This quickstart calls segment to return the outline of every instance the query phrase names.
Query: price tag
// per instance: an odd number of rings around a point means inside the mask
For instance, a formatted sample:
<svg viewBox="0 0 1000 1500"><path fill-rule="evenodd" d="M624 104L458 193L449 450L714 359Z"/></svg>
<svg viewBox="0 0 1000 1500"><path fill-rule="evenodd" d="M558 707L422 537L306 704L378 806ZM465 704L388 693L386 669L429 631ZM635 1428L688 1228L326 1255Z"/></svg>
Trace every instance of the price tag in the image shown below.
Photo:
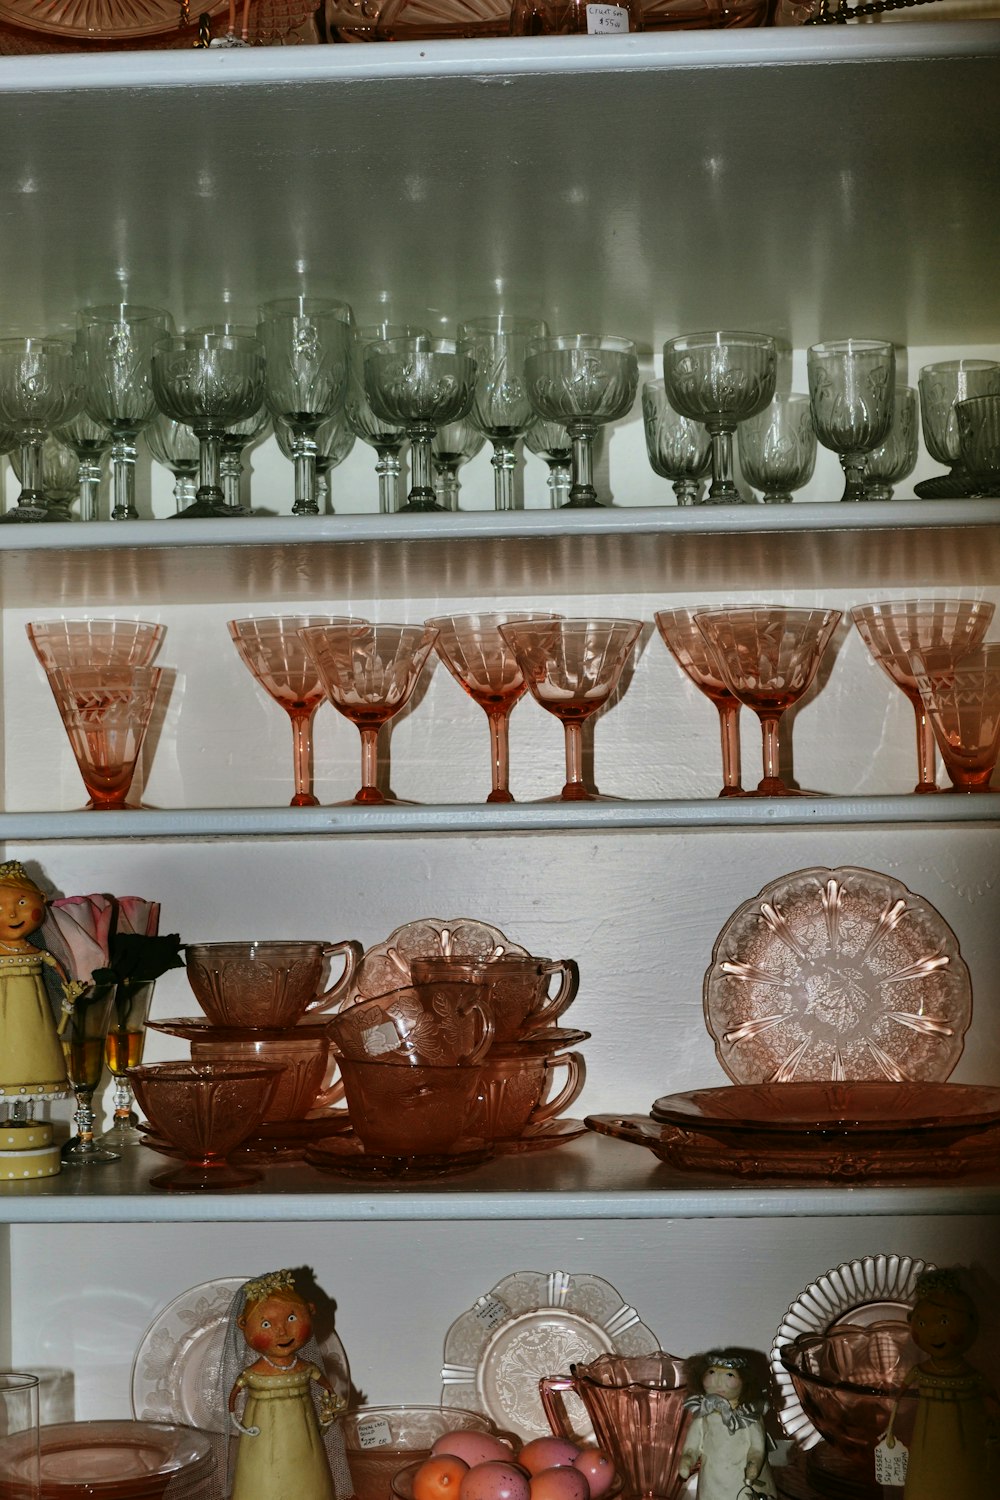
<svg viewBox="0 0 1000 1500"><path fill-rule="evenodd" d="M399 1045L399 1036L394 1025L391 1021L387 1021L377 1026L366 1028L363 1034L363 1043L366 1055L371 1058L376 1058L386 1053L396 1050Z"/></svg>
<svg viewBox="0 0 1000 1500"><path fill-rule="evenodd" d="M366 1450L388 1446L392 1443L391 1427L385 1418L369 1418L358 1425L356 1431L359 1445L362 1450Z"/></svg>
<svg viewBox="0 0 1000 1500"><path fill-rule="evenodd" d="M876 1482L881 1485L902 1487L905 1483L908 1458L908 1450L898 1439L894 1439L891 1449L884 1440L875 1448L875 1474Z"/></svg>
<svg viewBox="0 0 1000 1500"><path fill-rule="evenodd" d="M586 8L588 34L606 34L629 33L629 13L619 5L590 3Z"/></svg>
<svg viewBox="0 0 1000 1500"><path fill-rule="evenodd" d="M488 1294L480 1298L476 1303L473 1310L475 1318L487 1331L491 1331L510 1316L510 1311L507 1305L500 1299Z"/></svg>

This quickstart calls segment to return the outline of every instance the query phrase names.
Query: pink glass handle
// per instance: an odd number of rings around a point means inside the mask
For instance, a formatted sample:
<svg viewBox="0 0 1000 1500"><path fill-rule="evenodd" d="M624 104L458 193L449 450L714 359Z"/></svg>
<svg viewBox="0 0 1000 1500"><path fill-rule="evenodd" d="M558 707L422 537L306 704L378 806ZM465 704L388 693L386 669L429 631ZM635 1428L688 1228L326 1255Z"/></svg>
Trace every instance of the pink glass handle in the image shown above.
<svg viewBox="0 0 1000 1500"><path fill-rule="evenodd" d="M467 1063L475 1063L481 1061L494 1042L494 1025L493 1018L478 1001L471 1003L466 1014L471 1013L476 1018L478 1035L470 1051L463 1061Z"/></svg>
<svg viewBox="0 0 1000 1500"><path fill-rule="evenodd" d="M364 954L363 946L357 940L345 940L341 942L323 945L324 956L342 955L344 959L344 970L337 982L325 992L315 997L306 1008L306 1014L328 1010L341 1001L345 990L350 983Z"/></svg>
<svg viewBox="0 0 1000 1500"><path fill-rule="evenodd" d="M330 1106L338 1103L344 1098L345 1092L342 1079L338 1076L330 1086L321 1090L309 1108L308 1114L311 1115L315 1112L325 1110ZM333 1112L335 1119L342 1116L346 1118L348 1111L344 1109Z"/></svg>
<svg viewBox="0 0 1000 1500"><path fill-rule="evenodd" d="M559 1398L560 1393L577 1392L577 1383L572 1377L557 1376L553 1377L542 1377L539 1381L539 1392L543 1408L550 1427L554 1435L573 1440L573 1435L566 1415L564 1403Z"/></svg>
<svg viewBox="0 0 1000 1500"><path fill-rule="evenodd" d="M527 1018L532 1031L539 1024L546 1024L560 1016L569 1006L577 995L580 979L578 963L571 959L549 961L543 967L543 971L547 977L557 973L562 975L561 982L555 993L547 996L542 1006Z"/></svg>
<svg viewBox="0 0 1000 1500"><path fill-rule="evenodd" d="M527 1123L530 1127L543 1123L553 1118L570 1105L581 1093L586 1077L586 1063L581 1052L569 1052L548 1058L545 1063L547 1087L550 1083L557 1069L566 1067L567 1075L562 1088L550 1099L540 1102L533 1110Z"/></svg>

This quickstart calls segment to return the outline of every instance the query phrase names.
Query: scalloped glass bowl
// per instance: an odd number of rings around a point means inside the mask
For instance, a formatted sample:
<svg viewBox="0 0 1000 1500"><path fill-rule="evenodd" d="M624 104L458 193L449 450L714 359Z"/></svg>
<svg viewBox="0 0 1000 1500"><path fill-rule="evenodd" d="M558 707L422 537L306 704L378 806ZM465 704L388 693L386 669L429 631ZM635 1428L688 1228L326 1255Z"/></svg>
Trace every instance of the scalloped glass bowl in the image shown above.
<svg viewBox="0 0 1000 1500"><path fill-rule="evenodd" d="M864 1325L843 1324L820 1334L801 1335L778 1352L806 1416L812 1421L822 1438L846 1457L862 1464L870 1460L877 1443L888 1427L894 1404L902 1392L905 1373L920 1357L906 1321L887 1320Z"/></svg>

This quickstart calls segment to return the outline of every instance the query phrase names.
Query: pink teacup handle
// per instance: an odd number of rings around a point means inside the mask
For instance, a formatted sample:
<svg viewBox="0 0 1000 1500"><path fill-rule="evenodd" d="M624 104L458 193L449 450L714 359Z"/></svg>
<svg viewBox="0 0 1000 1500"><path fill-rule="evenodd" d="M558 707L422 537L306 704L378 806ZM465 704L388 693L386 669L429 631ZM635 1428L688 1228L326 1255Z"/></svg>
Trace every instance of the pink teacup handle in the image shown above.
<svg viewBox="0 0 1000 1500"><path fill-rule="evenodd" d="M564 1403L559 1397L561 1393L576 1392L578 1384L574 1378L565 1376L541 1377L539 1381L539 1392L543 1408L551 1430L555 1436L573 1440L573 1434L566 1415Z"/></svg>
<svg viewBox="0 0 1000 1500"><path fill-rule="evenodd" d="M345 990L349 985L364 954L363 946L357 940L346 940L323 945L323 955L329 957L340 955L344 957L344 970L337 982L325 992L315 997L306 1008L305 1015L328 1010L343 999Z"/></svg>
<svg viewBox="0 0 1000 1500"><path fill-rule="evenodd" d="M552 1098L540 1102L532 1112L527 1122L528 1126L538 1125L552 1119L569 1106L581 1093L586 1077L586 1065L582 1052L569 1052L552 1056L545 1061L547 1087L557 1068L565 1067L568 1073L563 1086Z"/></svg>
<svg viewBox="0 0 1000 1500"><path fill-rule="evenodd" d="M546 1025L560 1016L569 1006L577 995L580 979L578 963L571 959L549 961L543 967L547 977L556 974L561 974L561 981L554 993L548 995L542 1006L527 1018L527 1026L532 1030L539 1026Z"/></svg>
<svg viewBox="0 0 1000 1500"><path fill-rule="evenodd" d="M475 1063L481 1061L492 1045L494 1040L494 1022L492 1017L478 1001L470 1003L468 1010L476 1017L476 1027L477 1035L467 1056L462 1060L466 1063Z"/></svg>

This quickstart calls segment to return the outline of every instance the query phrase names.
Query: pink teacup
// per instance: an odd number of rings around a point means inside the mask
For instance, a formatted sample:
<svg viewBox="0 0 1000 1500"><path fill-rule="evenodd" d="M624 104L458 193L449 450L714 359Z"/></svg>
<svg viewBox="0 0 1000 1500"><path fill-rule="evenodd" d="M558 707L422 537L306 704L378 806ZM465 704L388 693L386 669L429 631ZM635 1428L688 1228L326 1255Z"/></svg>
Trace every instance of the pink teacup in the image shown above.
<svg viewBox="0 0 1000 1500"><path fill-rule="evenodd" d="M586 1078L585 1060L580 1052L564 1052L546 1057L530 1045L522 1047L515 1043L494 1047L482 1064L477 1106L471 1121L473 1134L495 1141L519 1139L526 1130L551 1120L571 1105L581 1092ZM564 1068L567 1075L560 1089L556 1085L556 1074Z"/></svg>
<svg viewBox="0 0 1000 1500"><path fill-rule="evenodd" d="M218 1026L281 1029L294 1026L304 1015L328 1010L341 1001L364 951L356 940L333 942L301 940L279 940L188 944L185 949L186 973L193 992L208 1018ZM335 985L320 994L325 959L337 955L344 957L344 971Z"/></svg>
<svg viewBox="0 0 1000 1500"><path fill-rule="evenodd" d="M435 982L404 987L379 997L355 1003L327 1022L327 1032L342 1057L355 1060L376 1059L387 1063L438 1066L477 1062L489 1050L494 1038L493 1022L482 1000L482 987L474 984Z"/></svg>
<svg viewBox="0 0 1000 1500"><path fill-rule="evenodd" d="M506 955L486 960L439 957L415 957L410 960L411 975L415 982L452 980L486 985L486 1005L492 1014L496 1041L500 1043L512 1042L554 1022L571 1004L579 989L579 968L573 959L556 960L529 955ZM561 976L557 988L550 992L552 976Z"/></svg>
<svg viewBox="0 0 1000 1500"><path fill-rule="evenodd" d="M457 1064L449 1066L410 1065L371 1059L360 1060L341 1058L341 1070L351 1126L367 1152L384 1156L421 1157L450 1152L469 1133L469 1120L475 1105L480 1075L479 1064Z"/></svg>

